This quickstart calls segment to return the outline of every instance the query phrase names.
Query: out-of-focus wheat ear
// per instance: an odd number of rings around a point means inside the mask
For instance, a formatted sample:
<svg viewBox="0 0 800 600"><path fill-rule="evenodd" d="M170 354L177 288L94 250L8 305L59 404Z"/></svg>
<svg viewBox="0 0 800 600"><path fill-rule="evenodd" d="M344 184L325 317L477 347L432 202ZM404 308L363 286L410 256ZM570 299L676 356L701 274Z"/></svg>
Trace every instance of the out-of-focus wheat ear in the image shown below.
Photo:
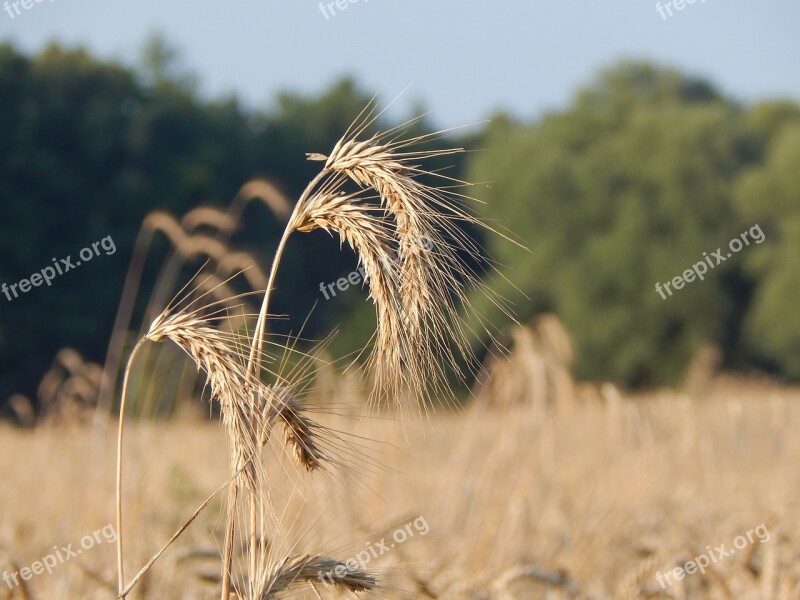
<svg viewBox="0 0 800 600"><path fill-rule="evenodd" d="M282 192L277 189L271 182L263 179L254 179L245 183L240 190L237 195L229 210L233 213L237 221L243 209L243 204L253 199L258 199L268 207L275 216L284 219L288 218L292 209L291 203Z"/></svg>
<svg viewBox="0 0 800 600"><path fill-rule="evenodd" d="M155 233L161 231L174 245L183 232L178 222L171 216L160 211L155 211L146 216L137 235L132 256L124 282L120 301L108 345L104 365L104 375L98 396L98 409L95 425L99 426L110 415L112 407L112 399L115 393L121 369L125 336L130 325L144 268L145 260Z"/></svg>
<svg viewBox="0 0 800 600"><path fill-rule="evenodd" d="M201 206L187 212L181 220L181 225L186 232L191 233L202 227L207 227L212 229L220 235L230 236L233 232L236 226L235 221L226 213L215 207L207 206Z"/></svg>
<svg viewBox="0 0 800 600"><path fill-rule="evenodd" d="M377 578L366 571L350 566L352 563L321 556L304 555L287 557L282 564L273 570L266 581L262 592L257 597L261 600L268 600L276 598L291 588L302 584L329 585L343 591L356 592L365 592L373 590L377 585Z"/></svg>
<svg viewBox="0 0 800 600"><path fill-rule="evenodd" d="M265 289L267 282L267 278L257 261L252 255L244 252L227 252L217 264L216 275L222 277L229 277L235 274L240 274L244 276L252 290L261 290Z"/></svg>

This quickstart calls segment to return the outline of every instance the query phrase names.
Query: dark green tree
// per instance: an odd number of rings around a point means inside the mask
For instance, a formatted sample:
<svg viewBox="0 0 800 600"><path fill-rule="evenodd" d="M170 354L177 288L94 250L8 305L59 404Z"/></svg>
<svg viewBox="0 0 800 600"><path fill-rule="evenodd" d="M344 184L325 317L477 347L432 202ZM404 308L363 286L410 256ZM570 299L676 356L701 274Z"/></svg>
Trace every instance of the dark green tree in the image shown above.
<svg viewBox="0 0 800 600"><path fill-rule="evenodd" d="M749 112L749 123L757 129L764 144L765 157L763 162L744 173L737 182L736 199L744 221L761 227L766 240L746 255L748 275L753 279L755 287L753 301L744 321L743 341L751 357L768 367L794 378L800 378L800 312L797 308L800 291L800 168L800 107L783 105L760 105Z"/></svg>
<svg viewBox="0 0 800 600"><path fill-rule="evenodd" d="M704 340L723 341L738 301L727 293L726 278L733 277L731 266L723 265L663 300L654 284L671 280L741 231L731 200L731 181L744 163L736 107L703 81L646 64L624 63L602 74L565 112L550 115L534 126L514 127L505 122L490 131L487 150L473 161L470 174L472 180L489 181L487 215L511 226L531 246L529 254L509 244L493 244L492 251L531 300L527 302L498 279L498 287L515 300L522 320L542 310L554 310L563 320L576 341L579 376L620 380L636 386L676 381L693 350Z"/></svg>

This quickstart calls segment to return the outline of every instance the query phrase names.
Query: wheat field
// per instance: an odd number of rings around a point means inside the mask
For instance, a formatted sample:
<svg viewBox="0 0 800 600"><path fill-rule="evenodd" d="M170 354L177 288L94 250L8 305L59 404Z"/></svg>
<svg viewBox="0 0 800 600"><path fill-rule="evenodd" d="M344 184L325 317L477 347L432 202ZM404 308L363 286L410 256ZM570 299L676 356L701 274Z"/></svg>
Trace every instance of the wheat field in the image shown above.
<svg viewBox="0 0 800 600"><path fill-rule="evenodd" d="M104 366L88 363L74 350L63 349L38 388L38 420L31 402L18 395L10 404L18 422L36 427L1 430L0 598L235 598L253 600L348 598L504 600L578 598L800 598L795 529L797 442L790 434L798 418L798 392L765 380L725 378L716 371L718 349L702 350L691 365L682 390L627 395L612 384L575 383L571 339L555 315L539 314L529 325L513 324L507 344L491 339L481 365L470 333L487 326L470 299L481 294L505 312L507 305L488 288L470 258L495 266L462 226L496 230L468 211L470 185L418 166L428 159L459 153L464 149L414 150L423 138L402 139L400 129L367 133L381 113L370 103L328 155L308 154L323 166L291 209L268 271L227 244L243 209L241 193L226 211L198 208L180 219L154 212L145 219L136 243ZM270 301L289 236L323 229L356 253L375 314L374 334L362 361L327 360L327 338L314 343L273 333ZM144 258L157 231L173 244L152 291L137 335L131 321ZM208 260L187 282L180 279L186 260L199 254ZM470 382L474 398L460 407L458 385ZM246 183L270 205L274 189Z"/></svg>
<svg viewBox="0 0 800 600"><path fill-rule="evenodd" d="M526 405L497 408L476 405L459 413L439 411L427 420L402 424L390 417L362 420L357 409L319 418L328 426L357 433L352 442L360 465L347 477L301 475L276 451L267 471L278 482L271 500L290 525L281 533L289 547L335 549L339 555L356 557L365 547L373 550L365 567L379 575L379 587L360 597L507 599L550 598L690 598L792 599L800 597L796 510L800 490L796 475L800 444L791 432L800 422L797 390L738 386L697 398L669 391L640 398L606 393L603 402L579 400L567 407L552 406L543 417ZM114 433L82 427L43 427L32 432L2 428L0 570L18 570L52 551L113 522ZM126 436L126 452L137 458L126 465L127 560L142 565L226 476L228 467L223 430L198 412L170 422L132 425ZM198 518L129 596L133 598L212 598L218 595L220 554L224 536L223 500L217 500ZM116 592L113 543L102 543L27 582L27 589L0 587L1 598L109 598ZM721 544L732 551L734 539L762 524L770 533L712 565L704 575L697 573L662 589L655 577ZM296 590L288 597L317 598L311 585ZM387 549L394 534L405 527L407 539ZM407 526L416 519L427 527Z"/></svg>

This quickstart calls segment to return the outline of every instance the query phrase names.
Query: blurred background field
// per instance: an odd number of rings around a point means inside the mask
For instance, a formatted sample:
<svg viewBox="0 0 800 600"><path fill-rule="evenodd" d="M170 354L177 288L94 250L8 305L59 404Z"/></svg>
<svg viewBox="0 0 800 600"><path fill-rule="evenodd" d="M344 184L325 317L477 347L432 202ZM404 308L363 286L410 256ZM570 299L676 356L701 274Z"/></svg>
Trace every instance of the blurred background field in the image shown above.
<svg viewBox="0 0 800 600"><path fill-rule="evenodd" d="M800 449L793 431L798 425L798 391L774 388L724 393L712 399L663 392L630 398L607 386L597 399L575 397L576 404L551 408L539 419L528 405L496 410L475 405L461 415L438 414L423 427L382 420L368 424L338 416L332 423L381 441L363 444L369 454L380 458L383 469L360 469L351 481L337 482L330 477L295 479L275 496L293 524L290 538L308 550L324 549L350 557L422 514L431 528L425 536L415 536L368 564L389 588L377 597L505 599L566 598L797 598L800 591L796 506L800 495L795 472ZM43 429L31 434L3 427L2 470L14 491L0 495L3 523L0 533L0 557L9 565L27 565L49 552L53 544L72 542L110 520L113 489L113 436L94 438L84 429ZM174 422L137 425L128 435L127 500L129 559L141 565L227 475L224 439L218 427L194 417ZM213 598L217 594L220 544L222 537L221 503L214 503L147 577L133 598ZM114 584L113 545L101 545L29 584L32 598L107 598ZM705 577L695 574L662 592L655 573L666 573L723 542L729 551L735 538L764 523L770 536L714 564ZM282 474L287 466L278 460L273 473Z"/></svg>
<svg viewBox="0 0 800 600"><path fill-rule="evenodd" d="M469 298L490 326L474 340L486 372L457 385L457 404L437 404L430 418L402 422L399 413L366 410L366 382L342 369L374 332L374 308L360 284L329 298L320 287L348 276L357 266L355 255L323 231L289 240L272 305L274 333L318 341L335 331L315 365L307 403L358 448L359 464L351 476L300 477L279 447L274 449L275 506L285 506L285 543L303 550L353 555L421 514L431 528L372 563L386 585L374 597L508 600L535 598L689 598L800 599L796 430L800 397L800 43L790 26L800 14L788 0L768 9L698 3L664 21L650 5L575 8L515 3L502 10L470 4L357 3L329 20L309 6L244 8L229 20L179 2L159 12L154 3L130 10L130 31L94 0L83 0L84 18L61 2L0 21L0 284L12 284L108 236L116 249L16 298L0 294L0 571L15 571L113 520L114 417L118 408L121 365L133 345L181 286L199 271L213 301L260 289L290 209L318 167L305 153L327 153L374 94L389 108L376 127L386 130L425 113L405 129L413 136L449 129L423 148L465 147L467 153L437 157L430 167L469 183L477 214L499 230L499 237L465 224L463 232L487 249L499 271L486 270L484 283L510 303L517 322L480 294ZM164 344L146 348L132 373L131 429L126 440L126 500L130 565L142 565L227 475L225 442L201 374L178 348ZM133 593L132 598L218 598L224 500L218 497ZM116 586L114 545L106 543L15 590L0 582L0 598L110 598ZM750 545L707 571L662 589L655 577L762 524L770 530L770 540ZM665 300L655 289L755 226L764 235ZM253 326L235 315L256 312L260 296L230 301L231 328Z"/></svg>

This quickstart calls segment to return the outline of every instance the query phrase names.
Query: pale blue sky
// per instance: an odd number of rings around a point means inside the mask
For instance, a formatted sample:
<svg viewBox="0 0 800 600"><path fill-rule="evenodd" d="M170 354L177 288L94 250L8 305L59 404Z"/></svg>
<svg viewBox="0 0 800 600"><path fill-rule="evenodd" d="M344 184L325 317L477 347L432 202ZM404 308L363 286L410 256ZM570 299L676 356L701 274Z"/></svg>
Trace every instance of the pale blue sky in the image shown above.
<svg viewBox="0 0 800 600"><path fill-rule="evenodd" d="M100 55L134 62L148 33L160 29L182 52L186 66L200 76L203 93L213 95L234 91L249 105L266 106L278 89L318 92L343 74L354 74L367 92L378 91L389 100L409 84L414 85L403 101L404 106L419 98L436 111L435 120L444 127L483 119L495 108L507 108L519 116L532 117L563 105L599 69L622 57L649 58L709 77L726 92L743 101L764 97L790 97L800 101L800 2L796 0L699 0L664 20L652 0L495 0L360 0L326 19L315 0L44 0L14 18L0 11L0 40L10 39L26 50L36 50L52 38L71 44L83 43Z"/></svg>

